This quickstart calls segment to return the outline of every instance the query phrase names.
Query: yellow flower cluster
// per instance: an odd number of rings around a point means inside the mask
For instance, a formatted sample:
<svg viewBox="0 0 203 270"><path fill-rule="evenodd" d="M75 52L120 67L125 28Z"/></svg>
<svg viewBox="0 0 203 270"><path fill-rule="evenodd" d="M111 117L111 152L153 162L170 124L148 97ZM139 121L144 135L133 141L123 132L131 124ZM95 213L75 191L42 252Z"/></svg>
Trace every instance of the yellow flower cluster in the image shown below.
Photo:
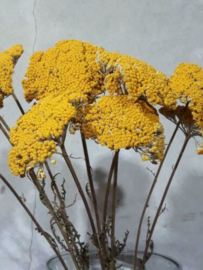
<svg viewBox="0 0 203 270"><path fill-rule="evenodd" d="M196 123L199 127L202 133L203 133L203 69L199 66L195 64L189 63L181 63L176 69L170 80L170 85L171 89L175 94L177 99L180 99L180 101L186 104L188 101L190 102L189 107L192 113L194 119Z"/></svg>
<svg viewBox="0 0 203 270"><path fill-rule="evenodd" d="M165 75L144 62L134 58L114 52L110 53L101 48L85 42L74 40L65 40L57 43L55 47L50 49L45 52L36 52L31 58L28 69L22 82L25 92L25 98L29 102L34 99L43 101L47 97L51 95L54 98L61 95L69 100L76 109L76 113L70 128L71 133L75 132L78 122L83 125L81 126L86 138L92 138L102 144L112 149L129 148L133 147L141 151L143 160L157 160L162 158L164 147L164 143L163 128L159 122L156 110L151 108L149 104L154 105L158 104L173 107L177 104L174 95L169 91L168 80ZM108 97L98 97L102 92L107 92L111 95Z"/></svg>
<svg viewBox="0 0 203 270"><path fill-rule="evenodd" d="M16 45L0 53L0 108L3 107L3 99L12 94L13 93L12 80L12 75L14 71L14 67L17 61L23 52L23 47L20 45Z"/></svg>
<svg viewBox="0 0 203 270"><path fill-rule="evenodd" d="M56 151L56 141L59 137L63 135L64 129L68 124L70 119L75 115L76 111L74 107L70 103L67 98L62 95L55 97L49 95L36 104L24 115L17 121L17 126L12 128L10 132L11 142L13 145L9 155L9 165L14 175L25 176L25 171L37 166L41 166L45 161L46 159L51 157Z"/></svg>
<svg viewBox="0 0 203 270"><path fill-rule="evenodd" d="M28 78L21 81L25 91L25 97L28 102L32 101L34 99L39 100L51 94L57 95L62 94L67 95L69 98L77 101L82 99L85 100L90 100L102 91L103 85L103 75L99 72L100 66L96 61L96 54L98 50L103 50L98 47L85 42L74 40L65 40L57 43L55 47L50 49L45 52L36 52L31 58L28 70L25 75Z"/></svg>
<svg viewBox="0 0 203 270"><path fill-rule="evenodd" d="M101 51L101 52L97 54L97 62L99 62L101 66L101 70L106 78L104 80L105 88L112 96L116 93L121 94L128 94L135 102L139 99L146 99L150 104L155 105L169 106L174 108L176 104L175 96L170 90L168 84L168 80L165 75L148 64L135 58L117 53L110 53L105 51Z"/></svg>
<svg viewBox="0 0 203 270"><path fill-rule="evenodd" d="M92 138L102 145L107 147L113 150L117 150L123 148L134 148L141 152L142 158L144 160L150 160L155 161L163 159L164 143L163 127L161 124L155 109L150 106L144 101L135 102L126 95L117 95L115 96L102 96L98 101L98 103L93 103L88 109L82 127L82 131L86 138Z"/></svg>
<svg viewBox="0 0 203 270"><path fill-rule="evenodd" d="M110 53L101 48L85 42L74 40L65 40L57 43L55 47L43 52L37 52L32 55L23 83L25 98L29 102L35 99L40 101L18 120L17 126L12 129L10 133L13 146L9 156L9 163L13 174L24 176L26 170L38 166L39 170L38 174L43 178L42 163L56 151L56 139L63 135L64 129L71 120L70 132L74 133L79 121L82 126L82 130L87 138L92 138L102 145L105 145L111 149L117 150L121 148L134 148L141 153L143 160L151 160L156 161L162 159L164 148L163 128L159 121L157 113L149 104L155 105L159 104L174 107L175 103L174 95L169 90L167 77L144 62L134 58L116 53ZM99 97L105 90L111 95Z"/></svg>
<svg viewBox="0 0 203 270"><path fill-rule="evenodd" d="M28 70L25 75L27 77L22 82L25 92L25 99L29 102L34 99L39 100L52 93L56 94L63 93L69 95L73 94L72 99L78 100L93 101L96 96L104 91L108 91L111 95L120 94L128 94L135 102L140 98L144 98L153 105L159 104L174 107L176 103L175 97L169 89L168 80L164 74L158 71L146 63L135 58L117 53L108 52L101 48L85 42L74 40L65 40L57 43L55 47L50 49L45 52L37 52L32 56Z"/></svg>
<svg viewBox="0 0 203 270"><path fill-rule="evenodd" d="M202 135L203 133L203 69L199 65L192 63L181 63L175 70L174 74L170 77L170 86L171 90L181 102L185 104L189 101L189 109L193 119L187 117L188 113L184 118L188 118L187 124L183 118L184 125L188 125L190 123L193 131L197 131L197 128ZM197 148L197 154L203 154L203 145Z"/></svg>

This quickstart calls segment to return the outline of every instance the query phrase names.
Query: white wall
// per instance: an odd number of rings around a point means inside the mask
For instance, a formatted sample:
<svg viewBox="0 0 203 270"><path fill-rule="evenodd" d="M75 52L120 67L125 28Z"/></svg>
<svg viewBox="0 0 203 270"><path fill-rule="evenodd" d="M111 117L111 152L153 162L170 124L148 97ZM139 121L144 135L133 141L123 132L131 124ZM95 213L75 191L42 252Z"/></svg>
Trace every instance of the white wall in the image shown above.
<svg viewBox="0 0 203 270"><path fill-rule="evenodd" d="M24 46L25 52L17 64L14 79L14 84L17 96L23 101L23 92L21 81L29 63L29 58L34 51L47 49L62 39L78 39L99 45L110 51L116 51L136 57L145 61L169 75L180 62L193 62L203 65L203 47L202 43L203 23L203 0L144 0L140 1L132 0L40 0L0 0L0 30L1 36L0 51L20 42ZM161 216L154 235L155 251L174 257L183 263L184 270L198 270L203 269L202 245L203 241L203 209L202 205L203 175L202 165L203 157L196 155L194 141L191 141L184 156L166 201L168 210ZM0 182L0 270L40 270L45 269L45 261L53 254L47 243L35 231L32 239L32 225L30 220L7 188ZM139 216L153 177L146 168L149 167L155 171L157 167L148 163L142 163L139 156L132 151L122 151L120 162L119 188L120 206L117 213L117 235L122 239L125 228L130 230L129 244L131 248L134 240ZM24 193L29 207L41 221L44 227L48 229L47 211L35 197L36 193L32 183L25 179L19 179L11 176L7 164L7 158L9 145L0 133L0 169L10 180L20 194ZM96 146L93 141L89 143L92 165L98 186L102 188L112 155L107 149ZM182 134L178 134L176 139L167 159L167 163L161 175L147 214L153 216L157 207L165 184L183 140ZM85 220L85 213L80 198L70 210L70 215L83 237L87 239L86 233L88 229ZM5 102L5 108L0 111L11 127L21 114L10 97ZM67 204L72 202L76 192L73 182L64 165L60 164L55 168L56 172L61 171L63 176L67 178ZM76 156L81 156L82 151L79 136L67 138L69 152ZM82 160L75 160L74 163L84 185L87 181L85 174L85 165ZM168 140L174 128L168 121L162 119ZM22 101L24 108L28 109L30 105ZM101 191L98 195L102 198Z"/></svg>

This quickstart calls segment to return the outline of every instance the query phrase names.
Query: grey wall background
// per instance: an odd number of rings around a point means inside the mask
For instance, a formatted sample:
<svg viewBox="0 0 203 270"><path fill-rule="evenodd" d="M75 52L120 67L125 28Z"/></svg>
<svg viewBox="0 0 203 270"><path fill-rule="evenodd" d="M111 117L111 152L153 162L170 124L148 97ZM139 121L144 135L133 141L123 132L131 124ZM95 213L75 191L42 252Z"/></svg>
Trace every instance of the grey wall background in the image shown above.
<svg viewBox="0 0 203 270"><path fill-rule="evenodd" d="M14 77L14 84L17 96L21 99L25 111L31 106L23 100L23 93L21 82L29 62L29 58L34 51L47 49L55 44L58 40L67 39L79 39L99 45L110 51L116 51L136 57L146 61L169 76L180 62L193 62L203 65L203 0L144 0L140 1L134 0L35 0L0 0L0 30L1 36L0 51L19 43L23 44L25 51L18 63ZM173 183L166 201L167 209L159 220L158 226L154 235L155 251L169 255L181 261L185 270L203 270L203 200L202 196L203 186L203 157L195 154L195 142L191 141L187 149ZM40 270L45 269L45 262L53 253L48 245L34 229L30 220L7 188L0 181L0 270ZM122 151L120 160L119 177L119 191L120 203L117 214L117 225L116 229L118 237L122 240L125 228L130 230L129 247L133 246L139 216L153 177L146 167L156 171L157 167L148 163L141 163L139 155L131 151ZM10 146L0 133L0 169L10 181L20 194L24 193L27 200L27 205L47 230L48 222L47 211L40 203L32 183L25 179L19 179L11 176L7 164L7 157ZM89 142L92 165L97 185L98 196L102 198L102 191L112 154L106 149ZM158 205L165 184L183 140L182 134L178 134L168 157L155 192L151 201L147 214L153 217ZM88 225L85 218L85 213L79 196L74 206L69 209L70 217L75 223L83 238L87 240ZM5 118L10 126L14 125L20 114L13 100L10 98L5 101L5 107L0 112ZM76 191L72 180L64 164L59 162L54 168L55 172L62 171L62 176L67 178L67 203L71 203L74 199ZM74 156L81 156L82 151L79 136L69 136L67 140L67 147ZM87 181L85 174L85 163L81 160L73 160L84 185ZM165 127L167 140L175 127L162 118ZM141 248L143 247L146 225L146 221L143 233Z"/></svg>

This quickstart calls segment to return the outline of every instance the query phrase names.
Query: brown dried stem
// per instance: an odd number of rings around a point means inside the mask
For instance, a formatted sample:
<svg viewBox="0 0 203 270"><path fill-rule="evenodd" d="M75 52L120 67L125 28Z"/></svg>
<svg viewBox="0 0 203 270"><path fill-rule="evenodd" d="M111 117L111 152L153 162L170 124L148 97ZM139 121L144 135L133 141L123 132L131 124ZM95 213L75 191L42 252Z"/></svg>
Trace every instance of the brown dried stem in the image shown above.
<svg viewBox="0 0 203 270"><path fill-rule="evenodd" d="M171 174L164 192L160 203L157 211L151 228L146 242L146 246L145 249L141 266L141 270L144 269L144 266L147 260L147 254L153 233L161 211L167 194L173 179L184 152L186 148L188 142L191 137L189 134L185 139L184 143L181 150L174 167Z"/></svg>
<svg viewBox="0 0 203 270"><path fill-rule="evenodd" d="M52 205L45 192L44 192L43 196L44 196L45 203L44 203L45 205L49 210L57 225L65 241L71 256L73 260L75 266L77 270L81 270L79 266L78 267L78 262L77 262L74 254L73 251L72 247L68 239L67 235L67 231L64 224L61 224L56 215L52 206ZM35 174L34 171L32 171L29 173L33 181L33 182L38 190L39 194L41 192L41 188L42 188L40 183ZM74 240L70 234L70 236L73 243L74 243Z"/></svg>
<svg viewBox="0 0 203 270"><path fill-rule="evenodd" d="M149 204L150 199L156 184L161 170L169 150L176 135L180 127L182 118L189 104L189 101L186 105L182 115L179 120L170 139L169 143L164 154L163 160L161 162L159 166L152 184L147 198L145 202L144 206L139 223L136 239L135 248L134 262L133 269L136 270L137 259L139 242L140 239L141 229L143 222L144 217L146 212L146 210Z"/></svg>
<svg viewBox="0 0 203 270"><path fill-rule="evenodd" d="M14 92L12 95L12 96L14 99L18 107L22 114L26 114L25 113L16 95L15 94Z"/></svg>
<svg viewBox="0 0 203 270"><path fill-rule="evenodd" d="M13 144L10 142L10 136L9 135L2 124L0 122L0 129L3 133L11 145Z"/></svg>
<svg viewBox="0 0 203 270"><path fill-rule="evenodd" d="M89 206L86 198L75 171L70 160L65 147L64 144L62 144L60 145L63 157L70 171L76 185L82 199L88 216L93 233L93 237L97 246L100 259L101 266L103 270L105 270L102 258L101 250L98 238L97 232L95 227L94 222Z"/></svg>
<svg viewBox="0 0 203 270"><path fill-rule="evenodd" d="M86 142L86 140L82 134L81 132L81 137L83 148L85 158L86 168L88 176L89 183L91 192L91 197L94 208L95 214L97 225L97 229L99 234L101 234L101 228L100 219L99 215L97 201L94 186L92 176L90 163L89 158Z"/></svg>
<svg viewBox="0 0 203 270"><path fill-rule="evenodd" d="M106 189L105 194L104 204L103 211L103 225L104 227L106 223L107 213L108 202L110 190L112 177L116 161L116 152L112 161L108 177Z"/></svg>
<svg viewBox="0 0 203 270"><path fill-rule="evenodd" d="M6 185L14 195L24 209L35 224L39 232L43 235L54 251L55 253L62 265L65 270L69 270L64 261L62 257L59 252L50 239L49 234L45 231L42 228L38 222L27 207L20 197L14 189L2 174L0 172L0 177L1 179Z"/></svg>
<svg viewBox="0 0 203 270"><path fill-rule="evenodd" d="M2 116L0 116L0 120L5 127L8 132L10 131L10 129L8 125Z"/></svg>
<svg viewBox="0 0 203 270"><path fill-rule="evenodd" d="M46 160L45 165L46 168L52 183L55 189L59 200L62 207L63 205L64 209L65 207L64 203L61 197L61 195L55 180L50 168Z"/></svg>
<svg viewBox="0 0 203 270"><path fill-rule="evenodd" d="M112 213L111 215L112 219L111 236L111 270L115 270L115 216L116 212L117 196L117 185L118 167L118 162L119 152L118 150L115 154L116 158L115 156L116 162L115 160L114 177L113 185L112 198Z"/></svg>
<svg viewBox="0 0 203 270"><path fill-rule="evenodd" d="M95 216L97 225L97 229L100 236L101 234L101 226L99 214L98 209L97 200L95 192L91 170L91 168L89 158L88 151L87 147L86 140L81 132L81 137L83 148L85 158L86 168L88 176L89 184L91 193L91 197L94 208Z"/></svg>

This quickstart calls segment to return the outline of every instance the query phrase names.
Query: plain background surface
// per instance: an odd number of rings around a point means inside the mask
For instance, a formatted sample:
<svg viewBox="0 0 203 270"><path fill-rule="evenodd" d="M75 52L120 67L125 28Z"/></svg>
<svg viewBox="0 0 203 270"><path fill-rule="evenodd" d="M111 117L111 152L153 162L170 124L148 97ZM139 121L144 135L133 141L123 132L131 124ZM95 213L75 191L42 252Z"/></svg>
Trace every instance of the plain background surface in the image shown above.
<svg viewBox="0 0 203 270"><path fill-rule="evenodd" d="M43 0L0 0L0 29L1 35L0 52L15 44L21 43L24 47L25 51L17 65L14 77L14 85L18 96L26 110L31 106L23 100L23 91L21 82L29 62L29 58L34 51L47 49L53 46L58 41L64 39L78 39L99 45L110 51L115 51L133 56L146 61L169 76L180 62L193 62L203 65L203 0L141 0ZM166 201L167 209L160 218L153 238L155 243L155 251L171 256L182 262L184 270L203 270L203 200L202 196L203 186L203 156L196 156L194 139L189 144L173 183ZM0 270L39 270L46 269L45 262L53 253L49 246L34 229L31 222L9 190L0 181ZM116 229L119 239L123 239L125 229L130 230L129 247L133 247L138 221L142 207L153 178L147 167L155 171L157 167L147 162L142 163L138 154L131 151L122 151L119 166L119 195L120 201L117 213L117 225ZM7 164L8 151L10 147L5 138L0 133L0 169L20 194L24 193L27 200L26 204L40 221L45 228L49 229L47 211L41 204L31 182L26 179L19 179L11 176ZM104 185L112 155L110 151L97 145L93 142L87 142L90 149L90 156L97 186L98 195L102 200L103 196L102 189ZM178 134L169 154L148 210L147 215L153 217L172 166L183 141L183 134ZM85 213L79 195L75 204L69 209L70 219L74 221L83 239L87 239L88 224ZM58 163L54 168L55 172L62 172L61 178L66 177L67 197L67 204L71 203L74 199L76 192L73 182L64 164L57 157ZM20 113L13 100L10 98L5 101L5 108L0 112L5 118L10 126L14 125ZM82 154L80 139L77 135L67 137L68 152L79 158ZM85 171L85 165L83 160L73 160L84 186L87 182ZM162 117L161 119L165 127L166 142L175 127ZM143 247L146 230L145 220L141 245Z"/></svg>

